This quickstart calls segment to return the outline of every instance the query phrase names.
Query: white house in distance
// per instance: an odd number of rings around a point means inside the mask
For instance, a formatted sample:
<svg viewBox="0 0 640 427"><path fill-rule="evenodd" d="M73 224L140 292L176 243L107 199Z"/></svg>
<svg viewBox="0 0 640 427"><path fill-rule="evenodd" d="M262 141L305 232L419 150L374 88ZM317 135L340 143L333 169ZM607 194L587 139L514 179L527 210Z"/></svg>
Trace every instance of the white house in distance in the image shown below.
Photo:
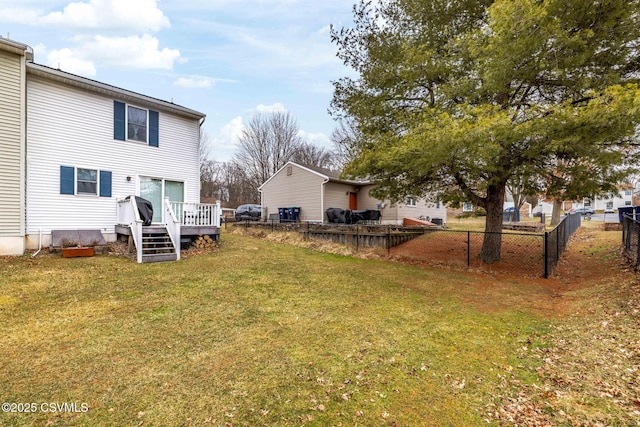
<svg viewBox="0 0 640 427"><path fill-rule="evenodd" d="M625 188L628 186L622 186L620 192L616 194L611 194L604 197L596 197L592 198L586 197L576 201L567 201L563 202L562 209L566 211L572 209L587 208L591 208L595 211L615 211L618 207L633 206L633 192L631 188ZM543 213L547 215L551 215L553 208L553 203L544 200L540 200L538 205L533 210L532 215L536 213Z"/></svg>
<svg viewBox="0 0 640 427"><path fill-rule="evenodd" d="M387 201L374 198L369 193L375 186L373 182L340 179L336 173L330 171L306 167L293 162L289 162L259 187L263 212L263 218L278 218L279 208L300 207L300 213L298 220L323 223L328 221L326 211L330 208L336 208L354 210L379 210L381 214L380 222L387 224L402 224L405 218L416 219L428 217L444 224L447 220L447 212L445 207L440 203L408 197L403 204L392 204Z"/></svg>
<svg viewBox="0 0 640 427"><path fill-rule="evenodd" d="M31 47L0 37L0 161L0 255L21 254L26 250L53 243L52 230L99 230L107 242L115 240L118 234L131 235L138 250L138 260L162 260L150 253L140 254L150 235L165 234L164 238L173 246L172 259L179 259L178 246L183 235L204 230L191 230L189 226L210 226L209 235L219 231L219 205L199 205L199 155L200 127L205 114L181 106L34 63ZM142 229L141 219L132 199L124 200L127 196L139 196L153 203L153 228ZM206 223L202 221L203 213L210 217Z"/></svg>

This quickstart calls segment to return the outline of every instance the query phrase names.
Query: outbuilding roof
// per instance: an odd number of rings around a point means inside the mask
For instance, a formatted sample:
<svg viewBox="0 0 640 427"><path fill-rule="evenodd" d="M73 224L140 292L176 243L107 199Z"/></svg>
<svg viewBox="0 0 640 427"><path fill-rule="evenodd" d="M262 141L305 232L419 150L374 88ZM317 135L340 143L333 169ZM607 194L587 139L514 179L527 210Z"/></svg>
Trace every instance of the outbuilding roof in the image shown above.
<svg viewBox="0 0 640 427"><path fill-rule="evenodd" d="M373 184L367 180L349 180L340 178L340 173L332 170L316 167L301 165L292 161L289 161L277 171L258 188L259 191L278 174L288 166L292 165L302 169L319 176L326 180L328 182L332 182L351 185L360 186Z"/></svg>

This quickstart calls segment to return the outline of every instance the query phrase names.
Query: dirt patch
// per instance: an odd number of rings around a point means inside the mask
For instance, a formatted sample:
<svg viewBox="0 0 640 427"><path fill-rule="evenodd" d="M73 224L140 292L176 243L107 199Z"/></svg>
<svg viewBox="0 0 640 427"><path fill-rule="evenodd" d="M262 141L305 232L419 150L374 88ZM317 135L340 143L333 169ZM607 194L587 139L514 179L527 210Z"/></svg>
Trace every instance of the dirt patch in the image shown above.
<svg viewBox="0 0 640 427"><path fill-rule="evenodd" d="M544 240L542 235L530 234L504 234L502 244L502 260L489 265L484 264L478 257L482 247L483 233L473 232L433 231L391 249L391 256L402 262L427 266L444 267L459 270L471 269L492 274L512 274L520 276L533 278L540 277L544 274L543 249Z"/></svg>

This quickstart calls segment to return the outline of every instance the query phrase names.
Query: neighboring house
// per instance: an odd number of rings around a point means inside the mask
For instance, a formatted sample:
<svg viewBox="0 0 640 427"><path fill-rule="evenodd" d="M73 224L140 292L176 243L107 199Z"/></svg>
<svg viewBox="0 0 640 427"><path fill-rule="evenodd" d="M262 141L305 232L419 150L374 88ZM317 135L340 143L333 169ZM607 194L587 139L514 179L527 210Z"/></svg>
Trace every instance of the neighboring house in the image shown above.
<svg viewBox="0 0 640 427"><path fill-rule="evenodd" d="M621 186L620 194L611 194L606 197L585 197L576 201L566 201L562 202L562 211L565 212L573 209L590 208L596 211L614 210L620 207L629 206L633 206L633 191L625 186ZM553 211L553 202L551 201L541 199L537 206L533 210L533 214L542 213L550 216Z"/></svg>
<svg viewBox="0 0 640 427"><path fill-rule="evenodd" d="M543 200L539 200L538 205L532 209L531 213L528 215L531 216L538 214L544 214L548 216L552 215L553 209L553 202Z"/></svg>
<svg viewBox="0 0 640 427"><path fill-rule="evenodd" d="M461 208L456 209L450 208L449 211L456 215L466 214L474 212L478 209L470 202L463 202L460 207ZM503 203L503 210L516 207L513 196L508 189L505 192L505 200ZM526 202L519 208L520 215L531 216L532 212L532 207L530 203Z"/></svg>
<svg viewBox="0 0 640 427"><path fill-rule="evenodd" d="M571 202L571 208L575 209L578 208L591 208L597 211L601 211L613 209L617 209L618 207L633 206L633 199L632 190L628 189L626 190L622 190L617 194L612 194L605 197L585 198L578 201Z"/></svg>
<svg viewBox="0 0 640 427"><path fill-rule="evenodd" d="M586 197L576 201L567 201L563 202L562 207L563 211L567 211L571 209L587 208L591 208L596 211L601 211L615 209L619 207L629 206L633 206L633 191L622 184L621 188L622 188L618 194L611 194L605 197L596 197L592 198ZM551 214L553 207L553 202L541 200L538 206L534 209L533 213L542 212L546 214Z"/></svg>
<svg viewBox="0 0 640 427"><path fill-rule="evenodd" d="M392 224L402 224L404 218L413 218L428 217L432 219L439 218L446 224L446 210L440 203L433 203L420 199L408 197L403 204L391 204L385 200L379 200L369 194L376 185L368 181L348 180L340 179L336 173L330 171L305 167L290 161L259 187L263 212L263 218L278 218L278 208L300 207L300 221L327 222L326 210L330 208L337 208L355 210L381 210L381 223Z"/></svg>
<svg viewBox="0 0 640 427"><path fill-rule="evenodd" d="M121 200L130 195L141 196L153 203L153 224L167 229L175 253L182 235L203 230L189 230L188 223L205 226L201 219L204 210L210 218L206 224L213 234L219 227L219 205L199 205L199 154L200 126L205 116L199 112L164 101L34 63L32 52L28 46L0 38L0 92L3 98L0 113L0 153L3 160L0 164L0 254L19 254L38 247L41 238L45 247L52 243L52 230L100 230L107 241L115 240L118 233L133 235L137 248L142 247L142 235L131 226L139 220L132 204Z"/></svg>

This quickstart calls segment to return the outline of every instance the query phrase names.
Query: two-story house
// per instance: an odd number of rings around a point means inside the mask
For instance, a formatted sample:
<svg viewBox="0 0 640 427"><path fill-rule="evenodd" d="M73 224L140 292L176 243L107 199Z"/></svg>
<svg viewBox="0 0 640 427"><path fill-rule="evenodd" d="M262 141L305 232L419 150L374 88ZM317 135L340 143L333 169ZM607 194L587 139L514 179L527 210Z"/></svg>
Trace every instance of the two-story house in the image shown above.
<svg viewBox="0 0 640 427"><path fill-rule="evenodd" d="M0 222L0 254L19 254L27 250L52 244L52 230L99 230L108 242L115 240L118 233L133 235L137 247L143 246L141 227L134 226L140 219L132 198L124 200L127 196L140 196L153 204L153 225L168 227L166 239L171 241L179 259L178 244L190 225L206 225L213 228L205 234L214 234L219 227L219 206L199 206L199 141L204 114L175 104L38 64L33 61L33 53L28 46L0 38ZM206 224L202 223L202 212L209 216Z"/></svg>

